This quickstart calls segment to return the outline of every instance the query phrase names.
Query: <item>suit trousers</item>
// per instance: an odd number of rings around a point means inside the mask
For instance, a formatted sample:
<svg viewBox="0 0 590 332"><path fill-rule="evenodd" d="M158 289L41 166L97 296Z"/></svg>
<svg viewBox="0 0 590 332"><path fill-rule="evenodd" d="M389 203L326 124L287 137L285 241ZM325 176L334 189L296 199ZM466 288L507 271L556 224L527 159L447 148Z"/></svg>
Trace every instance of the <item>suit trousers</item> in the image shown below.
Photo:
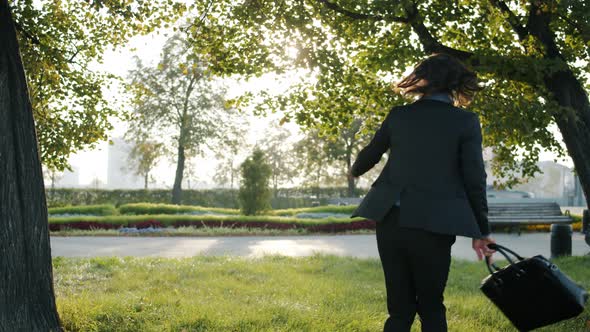
<svg viewBox="0 0 590 332"><path fill-rule="evenodd" d="M388 317L385 323L384 332L409 332L417 312L421 323L422 332L447 332L446 311L443 295L449 272L451 257L451 248L456 240L456 235L440 234L416 228L398 227L400 206L393 206L384 219L376 224L376 234L378 250L384 273L386 285Z"/></svg>

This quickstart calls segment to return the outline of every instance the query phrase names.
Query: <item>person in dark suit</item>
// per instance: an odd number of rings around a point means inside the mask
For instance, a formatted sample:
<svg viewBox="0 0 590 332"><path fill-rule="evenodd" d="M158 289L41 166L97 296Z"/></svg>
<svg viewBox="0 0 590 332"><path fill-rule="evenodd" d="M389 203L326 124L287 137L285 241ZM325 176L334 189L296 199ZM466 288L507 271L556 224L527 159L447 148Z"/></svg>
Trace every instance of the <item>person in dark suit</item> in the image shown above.
<svg viewBox="0 0 590 332"><path fill-rule="evenodd" d="M392 108L368 145L360 151L351 169L350 177L357 178L372 168L381 158L384 153L389 150L387 163L351 217L360 216L377 222L376 231L377 244L386 282L388 316L383 331L408 332L418 312L423 332L447 331L446 310L443 299L451 261L451 247L458 236L472 237L472 245L479 259L494 253L486 244L493 243L487 218L486 175L482 153L482 137L479 115L459 106L467 106L480 88L476 75L457 59L445 54L434 54L422 61L396 86L406 95L413 95L419 98L414 102Z"/></svg>

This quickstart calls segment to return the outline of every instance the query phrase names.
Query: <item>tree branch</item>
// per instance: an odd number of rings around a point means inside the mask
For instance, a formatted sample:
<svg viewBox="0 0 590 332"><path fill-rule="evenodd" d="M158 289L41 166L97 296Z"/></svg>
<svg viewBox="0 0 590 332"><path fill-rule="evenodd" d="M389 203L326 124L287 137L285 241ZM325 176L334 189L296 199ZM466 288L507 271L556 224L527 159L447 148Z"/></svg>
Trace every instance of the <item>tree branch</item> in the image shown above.
<svg viewBox="0 0 590 332"><path fill-rule="evenodd" d="M562 15L558 13L555 15L566 23L568 24L576 30L577 30L580 35L585 43L586 43L590 42L590 28L584 26L575 22L571 19L565 15Z"/></svg>
<svg viewBox="0 0 590 332"><path fill-rule="evenodd" d="M334 3L327 0L318 0L318 2L323 3L325 7L344 15L351 19L358 20L378 20L393 22L408 23L408 18L404 17L390 16L386 16L374 14L367 14L355 12L345 9Z"/></svg>
<svg viewBox="0 0 590 332"><path fill-rule="evenodd" d="M41 44L39 39L35 36L32 35L22 27L19 23L15 21L14 24L17 31L21 33L35 44L38 45L40 45Z"/></svg>
<svg viewBox="0 0 590 332"><path fill-rule="evenodd" d="M462 61L467 61L472 60L474 53L457 49L446 46L439 42L437 38L433 36L423 22L423 18L419 14L417 6L414 2L411 6L404 9L409 19L409 23L418 37L424 49L425 53L445 53L453 56ZM472 65L477 65L478 63L471 62Z"/></svg>
<svg viewBox="0 0 590 332"><path fill-rule="evenodd" d="M426 54L439 53L444 53L455 57L460 60L469 64L473 67L485 72L492 72L501 76L506 74L494 70L490 65L490 60L497 64L497 68L504 68L508 65L513 68L518 66L514 65L519 61L513 58L509 58L501 55L493 56L487 56L485 61L479 56L471 52L453 48L442 44L429 30L425 25L415 2L404 8L407 17L393 19L390 21L409 24L417 35L422 46ZM389 20L390 18L378 15L372 15L356 13L346 10L327 0L318 0L328 8L354 19L359 19ZM525 79L512 75L508 79L519 81L526 81Z"/></svg>
<svg viewBox="0 0 590 332"><path fill-rule="evenodd" d="M508 15L507 21L515 32L516 32L518 36L521 41L525 40L529 33L526 27L521 24L519 19L510 9L504 1L500 0L490 0L490 2L493 6L497 8L502 12Z"/></svg>

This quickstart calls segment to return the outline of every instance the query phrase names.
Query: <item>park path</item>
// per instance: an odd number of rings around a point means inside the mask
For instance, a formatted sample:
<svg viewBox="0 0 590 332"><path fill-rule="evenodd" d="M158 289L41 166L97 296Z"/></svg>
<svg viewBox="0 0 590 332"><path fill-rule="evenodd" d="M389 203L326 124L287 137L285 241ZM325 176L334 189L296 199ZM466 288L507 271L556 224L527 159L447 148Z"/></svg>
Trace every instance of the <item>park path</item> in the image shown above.
<svg viewBox="0 0 590 332"><path fill-rule="evenodd" d="M197 255L230 255L254 257L266 254L277 254L289 256L305 256L312 255L317 252L342 256L349 256L361 258L378 258L375 235L319 235L315 236L271 236L217 237L69 237L51 236L52 256L81 257L108 256L134 256L187 257ZM507 246L523 256L529 257L539 253L550 259L550 233L533 233L520 235L514 234L494 234L497 243ZM475 254L471 248L471 239L463 237L457 237L457 241L452 248L453 257L461 259L476 260ZM590 247L585 243L582 235L578 231L572 236L573 255L584 255L590 252Z"/></svg>

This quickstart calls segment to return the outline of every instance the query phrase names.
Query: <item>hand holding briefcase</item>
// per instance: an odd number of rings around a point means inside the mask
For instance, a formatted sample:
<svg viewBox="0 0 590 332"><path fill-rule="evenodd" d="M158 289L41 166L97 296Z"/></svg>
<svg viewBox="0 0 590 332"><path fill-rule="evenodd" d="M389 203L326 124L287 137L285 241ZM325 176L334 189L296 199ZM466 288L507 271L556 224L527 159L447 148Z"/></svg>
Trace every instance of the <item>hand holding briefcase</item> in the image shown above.
<svg viewBox="0 0 590 332"><path fill-rule="evenodd" d="M488 247L501 253L510 262L508 266L501 268L490 262L490 258L486 256L486 265L491 274L482 281L480 289L504 314L519 331L528 331L577 316L584 311L585 304L588 298L586 290L566 276L556 265L541 255L537 255L530 258L524 258L508 248L495 244L489 244ZM509 257L508 253L512 254L517 260L516 262Z"/></svg>

